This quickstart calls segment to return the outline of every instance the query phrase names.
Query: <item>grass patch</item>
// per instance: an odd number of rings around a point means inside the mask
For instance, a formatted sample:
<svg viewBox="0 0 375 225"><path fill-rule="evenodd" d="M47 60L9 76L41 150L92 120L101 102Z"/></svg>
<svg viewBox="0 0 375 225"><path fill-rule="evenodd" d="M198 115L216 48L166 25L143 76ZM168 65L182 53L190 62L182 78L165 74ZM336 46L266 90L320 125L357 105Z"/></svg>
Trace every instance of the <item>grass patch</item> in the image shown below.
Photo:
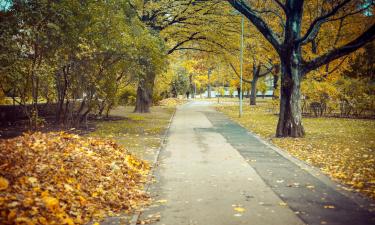
<svg viewBox="0 0 375 225"><path fill-rule="evenodd" d="M275 145L287 151L296 157L318 167L332 178L341 182L349 186L349 189L361 192L375 200L375 121L375 120L332 118L304 118L303 123L307 135L303 138L274 138L278 118L271 109L273 108L270 101L264 101L255 106L244 105L243 118L238 118L238 106L230 105L217 105L218 110L223 112L234 120L238 122L243 126L262 137L267 139Z"/></svg>
<svg viewBox="0 0 375 225"><path fill-rule="evenodd" d="M164 132L167 128L170 119L175 109L174 107L166 107L156 106L152 108L151 113L143 114L133 113L133 107L120 107L112 111L111 116L117 120L99 121L96 125L95 131L88 134L89 136L115 139L119 144L125 147L133 154L145 160L152 160L156 149L160 147Z"/></svg>

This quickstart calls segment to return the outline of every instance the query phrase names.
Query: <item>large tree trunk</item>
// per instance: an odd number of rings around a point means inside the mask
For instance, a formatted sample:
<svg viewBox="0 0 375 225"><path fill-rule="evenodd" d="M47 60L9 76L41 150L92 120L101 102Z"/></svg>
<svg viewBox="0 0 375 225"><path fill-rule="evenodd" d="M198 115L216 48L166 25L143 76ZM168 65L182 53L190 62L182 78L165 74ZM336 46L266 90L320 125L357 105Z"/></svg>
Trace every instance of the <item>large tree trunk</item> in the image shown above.
<svg viewBox="0 0 375 225"><path fill-rule="evenodd" d="M301 70L298 65L298 59L295 58L290 60L284 60L287 62L282 62L281 90L280 110L279 119L276 132L276 137L303 137L305 133L302 123L301 98L300 89Z"/></svg>
<svg viewBox="0 0 375 225"><path fill-rule="evenodd" d="M251 82L251 88L250 101L250 105L256 105L256 95L257 95L256 91L256 87L258 79L259 78L254 76Z"/></svg>
<svg viewBox="0 0 375 225"><path fill-rule="evenodd" d="M137 90L136 103L134 112L139 113L148 113L150 112L150 108L152 104L152 100L154 84L155 78L156 76L153 72L148 74L148 76L144 78L139 81Z"/></svg>

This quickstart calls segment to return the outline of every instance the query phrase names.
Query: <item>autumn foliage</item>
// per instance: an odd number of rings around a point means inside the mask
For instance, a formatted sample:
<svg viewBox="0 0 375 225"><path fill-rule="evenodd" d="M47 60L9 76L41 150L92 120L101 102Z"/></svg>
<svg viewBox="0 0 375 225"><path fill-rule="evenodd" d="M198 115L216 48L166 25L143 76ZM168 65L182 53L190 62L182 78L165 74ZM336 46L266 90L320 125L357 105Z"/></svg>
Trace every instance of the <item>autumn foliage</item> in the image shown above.
<svg viewBox="0 0 375 225"><path fill-rule="evenodd" d="M92 218L99 218L103 216L131 210L147 201L147 195L142 191L146 176L149 170L149 165L131 155L123 148L111 141L92 138L87 138L72 134L60 132L40 133L25 134L20 137L0 141L0 224L68 224L84 224Z"/></svg>

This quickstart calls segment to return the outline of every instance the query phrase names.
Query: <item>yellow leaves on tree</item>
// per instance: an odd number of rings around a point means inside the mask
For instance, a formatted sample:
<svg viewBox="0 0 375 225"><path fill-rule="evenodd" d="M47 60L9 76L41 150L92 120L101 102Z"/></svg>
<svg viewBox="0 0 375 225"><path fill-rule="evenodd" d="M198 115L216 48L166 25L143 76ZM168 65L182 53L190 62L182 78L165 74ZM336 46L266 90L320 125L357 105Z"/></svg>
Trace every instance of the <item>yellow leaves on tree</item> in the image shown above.
<svg viewBox="0 0 375 225"><path fill-rule="evenodd" d="M148 199L142 188L150 167L144 162L129 154L127 150L110 141L91 138L84 138L77 135L65 133L33 133L12 139L0 141L0 224L24 224L28 225L39 224L45 225L50 224L59 224L66 225L83 224L92 219L119 212L131 210L145 203Z"/></svg>

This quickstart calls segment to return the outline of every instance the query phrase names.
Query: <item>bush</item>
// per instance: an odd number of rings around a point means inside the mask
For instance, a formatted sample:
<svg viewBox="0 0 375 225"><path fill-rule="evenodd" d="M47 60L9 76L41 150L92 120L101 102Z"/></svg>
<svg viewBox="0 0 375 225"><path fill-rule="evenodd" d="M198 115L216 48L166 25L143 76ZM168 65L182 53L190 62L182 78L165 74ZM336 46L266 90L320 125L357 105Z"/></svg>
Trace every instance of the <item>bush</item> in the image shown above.
<svg viewBox="0 0 375 225"><path fill-rule="evenodd" d="M124 89L123 89L120 94L119 97L119 104L122 105L126 106L129 105L134 105L136 100L136 92L134 88L132 87L128 87Z"/></svg>
<svg viewBox="0 0 375 225"><path fill-rule="evenodd" d="M365 79L350 79L342 79L337 82L338 89L340 90L339 98L340 102L340 114L344 116L348 116L352 115L356 116L360 116L364 114L368 114L373 115L375 110L375 85L370 82L369 80Z"/></svg>

